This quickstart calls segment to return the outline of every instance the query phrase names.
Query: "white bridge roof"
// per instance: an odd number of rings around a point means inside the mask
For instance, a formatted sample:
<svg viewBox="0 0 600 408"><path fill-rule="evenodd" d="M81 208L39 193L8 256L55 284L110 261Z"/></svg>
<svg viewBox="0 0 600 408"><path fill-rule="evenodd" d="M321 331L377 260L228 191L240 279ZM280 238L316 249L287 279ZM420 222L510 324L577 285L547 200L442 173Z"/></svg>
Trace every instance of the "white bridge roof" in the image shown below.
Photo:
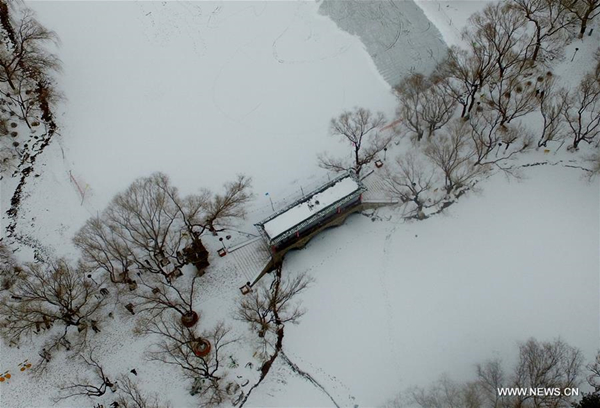
<svg viewBox="0 0 600 408"><path fill-rule="evenodd" d="M360 190L365 190L352 176L346 175L345 177L337 179L328 187L303 199L294 205L275 215L271 218L261 224L265 232L272 241L275 238L312 217L330 206Z"/></svg>

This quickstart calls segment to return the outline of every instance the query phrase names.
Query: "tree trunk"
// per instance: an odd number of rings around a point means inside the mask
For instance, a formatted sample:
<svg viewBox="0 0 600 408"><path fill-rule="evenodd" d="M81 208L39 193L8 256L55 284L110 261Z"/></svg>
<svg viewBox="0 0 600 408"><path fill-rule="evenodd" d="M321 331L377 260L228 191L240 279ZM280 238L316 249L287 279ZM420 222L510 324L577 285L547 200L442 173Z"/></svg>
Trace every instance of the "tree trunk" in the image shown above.
<svg viewBox="0 0 600 408"><path fill-rule="evenodd" d="M536 42L533 54L531 58L532 63L535 63L537 60L541 46L541 29L538 22L532 20L536 27Z"/></svg>
<svg viewBox="0 0 600 408"><path fill-rule="evenodd" d="M447 174L446 176L446 190L447 194L450 194L453 189L454 186L451 179Z"/></svg>
<svg viewBox="0 0 600 408"><path fill-rule="evenodd" d="M587 14L582 18L581 23L581 28L578 37L580 39L582 39L584 35L587 28L587 24L589 16L589 13L585 13Z"/></svg>
<svg viewBox="0 0 600 408"><path fill-rule="evenodd" d="M535 46L533 54L531 60L534 64L536 62L539 54L539 49L540 51L541 46L540 42L537 42Z"/></svg>
<svg viewBox="0 0 600 408"><path fill-rule="evenodd" d="M430 124L428 128L428 130L427 139L430 140L434 132L433 128L434 130L435 125L431 124Z"/></svg>
<svg viewBox="0 0 600 408"><path fill-rule="evenodd" d="M465 103L466 104L462 104L463 108L461 114L461 118L463 118L467 112L467 104Z"/></svg>
<svg viewBox="0 0 600 408"><path fill-rule="evenodd" d="M474 105L475 99L475 97L479 88L478 84L473 87L473 89L470 96L471 100L469 104L468 111L468 113L470 113Z"/></svg>
<svg viewBox="0 0 600 408"><path fill-rule="evenodd" d="M582 39L584 35L587 28L587 25L591 15L597 7L597 4L589 4L587 10L581 19L581 27L580 32L578 36L579 39Z"/></svg>
<svg viewBox="0 0 600 408"><path fill-rule="evenodd" d="M12 90L15 91L16 89L14 84L11 78L12 76L13 75L8 73L10 72L6 72L7 76L6 74L7 81Z"/></svg>

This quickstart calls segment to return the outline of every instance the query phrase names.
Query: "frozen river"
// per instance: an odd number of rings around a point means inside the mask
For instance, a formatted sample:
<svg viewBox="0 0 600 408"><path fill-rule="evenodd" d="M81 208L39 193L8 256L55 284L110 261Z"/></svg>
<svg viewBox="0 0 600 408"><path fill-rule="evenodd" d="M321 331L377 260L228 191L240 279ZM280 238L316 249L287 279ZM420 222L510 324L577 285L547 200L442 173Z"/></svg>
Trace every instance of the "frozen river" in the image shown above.
<svg viewBox="0 0 600 408"><path fill-rule="evenodd" d="M46 235L60 228L63 240L70 240L70 235L86 217L102 209L111 197L138 177L157 171L165 171L184 192L196 191L201 187L216 188L240 172L253 176L257 210L250 217L260 218L262 209L270 209L267 191L275 202L284 200L324 174L317 166L317 154L326 150L336 155L345 152L345 146L328 134L329 119L354 106L385 112L391 120L397 104L389 86L411 70L430 71L445 48L440 35L413 1L361 2L204 2L31 2L41 22L57 32L62 41L58 53L65 67L57 81L66 98L57 111L61 129L60 146L51 146L45 159L46 175L37 181L30 200L50 215L43 226L36 223L37 234ZM70 180L71 174L86 191L85 211L67 226L57 209L66 208L63 197L72 193L76 207L81 205ZM59 195L57 181L66 191ZM49 243L56 238L39 238Z"/></svg>
<svg viewBox="0 0 600 408"><path fill-rule="evenodd" d="M438 29L429 21L421 9L412 1L397 0L379 1L356 1L323 0L319 10L323 14L328 16L342 29L359 37L383 77L392 87L398 84L403 77L413 72L430 73L440 59L444 57L447 48Z"/></svg>

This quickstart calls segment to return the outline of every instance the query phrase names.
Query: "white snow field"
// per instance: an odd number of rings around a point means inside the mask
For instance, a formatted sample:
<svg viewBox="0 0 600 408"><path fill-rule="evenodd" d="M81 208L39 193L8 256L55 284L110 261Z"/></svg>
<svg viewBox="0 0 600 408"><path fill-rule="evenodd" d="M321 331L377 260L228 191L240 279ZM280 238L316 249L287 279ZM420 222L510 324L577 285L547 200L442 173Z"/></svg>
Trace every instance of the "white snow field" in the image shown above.
<svg viewBox="0 0 600 408"><path fill-rule="evenodd" d="M303 297L307 312L300 325L286 328L285 347L290 358L333 390L345 407L352 395L361 406L377 406L410 386L426 386L444 373L459 381L474 379L476 364L495 357L504 359L508 367L517 353L517 342L533 337L549 340L559 337L582 350L588 362L594 357L599 345L599 248L600 192L597 183L591 185L581 180L581 171L557 166L541 166L528 169L522 182L510 181L498 174L483 184L481 193L473 194L451 207L447 213L422 222L404 223L395 221L393 211L381 211L377 221L358 215L350 217L344 226L324 233L310 242L304 250L288 253L284 267L288 274L308 270L318 281ZM265 400L273 406L296 406L299 400L287 397L285 388L268 399L265 386Z"/></svg>
<svg viewBox="0 0 600 408"><path fill-rule="evenodd" d="M468 18L474 13L482 9L488 3L492 2L492 0L416 0L415 2L423 11L429 20L441 33L446 44L451 45L464 45L463 40L461 38L461 31L468 23Z"/></svg>
<svg viewBox="0 0 600 408"><path fill-rule="evenodd" d="M135 178L156 171L166 172L185 194L202 187L216 188L239 173L252 175L257 198L255 211L265 217L270 209L267 192L276 204L325 174L317 165L317 152L347 152L337 139L328 135L329 119L345 110L358 105L393 116L395 101L389 86L381 77L359 38L340 30L333 21L319 13L319 4L314 2L84 2L64 2L45 1L29 3L43 23L57 32L62 42L59 52L65 68L59 79L66 98L60 120L62 137L41 160L45 173L28 188L35 206L41 206L35 215L22 214L28 221L35 216L36 237L48 245L58 239L67 240L89 215L101 210L115 193L125 188ZM61 212L69 195L77 202L77 188L71 180L71 174L86 195L82 208L88 209L67 208L69 223ZM440 33L432 28L425 33L405 28L404 38L418 37L420 45L429 39L438 48ZM400 2L394 8L407 7L416 28L428 24L424 13L415 13L413 2ZM430 51L417 49L420 60L430 59ZM40 220L40 212L48 215Z"/></svg>
<svg viewBox="0 0 600 408"><path fill-rule="evenodd" d="M36 240L49 254L77 256L70 238L90 215L102 210L114 194L128 186L136 177L163 170L185 194L205 187L216 188L242 171L254 178L255 203L241 229L256 234L251 225L272 212L267 191L278 207L305 186L313 186L326 176L316 165L317 152L350 153L337 139L327 136L329 119L356 105L393 114L396 104L391 89L370 56L373 50L324 15L318 2L43 2L29 2L43 24L57 31L62 41L59 52L65 66L59 82L67 98L59 110L61 134L36 162L36 177L28 181L17 231ZM518 342L533 336L546 341L560 336L591 359L599 345L600 193L598 182L588 183L579 169L566 167L569 153L528 155L524 162L548 161L554 164L525 168L522 182L495 175L439 215L422 222L402 223L395 209L379 210L374 216L352 215L344 225L319 235L303 250L286 254L284 273L293 274L308 270L317 281L301 296L307 311L299 326L286 326L284 344L285 355L322 385L322 390L294 372L278 358L262 385L255 389L245 406L272 407L378 406L409 386L429 384L445 372L458 381L473 379L474 364L498 356L511 363ZM98 342L98 354L112 376L137 368L136 383L178 408L197 406L197 400L189 394L190 384L176 368L144 360L144 353L152 339L132 335L133 318L117 306L114 323L104 327ZM47 374L37 380L17 370L24 359L36 361L41 338L14 350L1 345L0 372L11 370L14 378L0 385L0 407L90 406L111 403L111 394L98 401L75 399L54 403L58 385L86 374L84 366L57 355ZM231 256L217 258L218 243L208 241L212 264L201 281L198 304L203 325L225 319L244 340L231 351L241 365L234 373L255 382L259 374L243 365L252 360L253 344L246 326L231 319L247 276ZM416 13L414 3L394 1L393 7L411 9L411 25L402 32L405 41L424 45L406 52L427 62L428 50L439 45L438 31L410 29L428 25L427 17L439 30L448 44L460 43L458 32L470 14L486 3L417 1L425 14ZM567 80L580 77L585 65L577 60L560 71L573 73ZM3 190L2 205L10 199Z"/></svg>

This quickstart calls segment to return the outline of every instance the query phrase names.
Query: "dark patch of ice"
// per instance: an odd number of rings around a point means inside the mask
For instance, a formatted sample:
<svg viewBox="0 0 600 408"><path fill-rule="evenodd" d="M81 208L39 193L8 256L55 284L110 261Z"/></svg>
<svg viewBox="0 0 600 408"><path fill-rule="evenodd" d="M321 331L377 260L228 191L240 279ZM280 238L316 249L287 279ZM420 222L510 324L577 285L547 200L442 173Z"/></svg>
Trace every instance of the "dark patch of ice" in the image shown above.
<svg viewBox="0 0 600 408"><path fill-rule="evenodd" d="M420 8L412 0L324 0L319 9L320 13L330 18L342 29L350 34L359 36L382 76L392 86L397 85L403 77L413 72L427 74L431 73L438 61L442 60L447 51L447 47L439 31L428 19Z"/></svg>

